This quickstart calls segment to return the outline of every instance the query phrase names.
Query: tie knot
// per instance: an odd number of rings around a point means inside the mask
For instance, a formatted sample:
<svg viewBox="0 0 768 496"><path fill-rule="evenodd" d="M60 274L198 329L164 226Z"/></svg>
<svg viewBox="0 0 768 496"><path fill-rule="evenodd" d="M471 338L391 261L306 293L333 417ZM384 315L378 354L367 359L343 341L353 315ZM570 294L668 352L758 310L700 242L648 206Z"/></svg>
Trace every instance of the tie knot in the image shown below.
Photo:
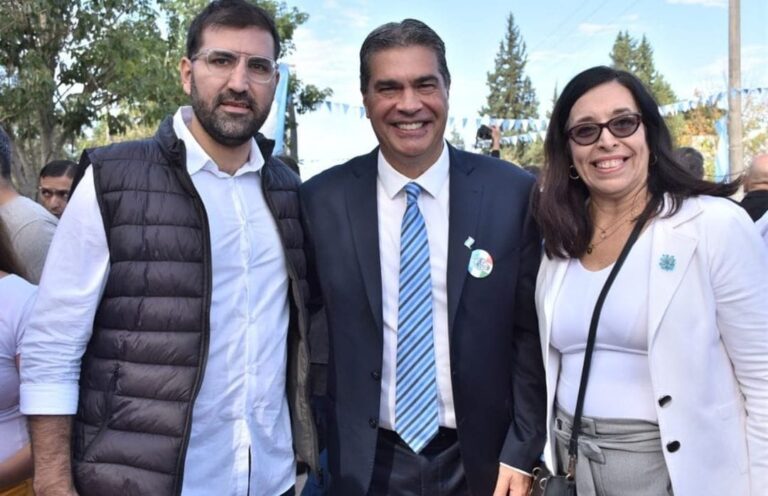
<svg viewBox="0 0 768 496"><path fill-rule="evenodd" d="M404 189L406 193L407 199L407 203L410 204L416 202L421 191L420 185L414 182L410 182L405 185Z"/></svg>

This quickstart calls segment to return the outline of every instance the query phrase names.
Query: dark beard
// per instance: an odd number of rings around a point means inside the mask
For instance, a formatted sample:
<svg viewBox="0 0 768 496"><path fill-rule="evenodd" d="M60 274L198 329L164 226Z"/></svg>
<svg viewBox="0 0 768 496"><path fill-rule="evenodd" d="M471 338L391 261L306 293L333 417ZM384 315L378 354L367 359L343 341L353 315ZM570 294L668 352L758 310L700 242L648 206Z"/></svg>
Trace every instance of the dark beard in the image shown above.
<svg viewBox="0 0 768 496"><path fill-rule="evenodd" d="M257 134L267 118L269 113L269 108L265 111L259 107L255 101L248 95L244 93L240 94L229 91L219 94L210 106L200 98L193 76L191 83L191 104L196 117L207 134L216 142L226 147L236 147L245 143ZM250 115L232 116L217 114L216 110L220 103L226 100L247 103L252 113Z"/></svg>

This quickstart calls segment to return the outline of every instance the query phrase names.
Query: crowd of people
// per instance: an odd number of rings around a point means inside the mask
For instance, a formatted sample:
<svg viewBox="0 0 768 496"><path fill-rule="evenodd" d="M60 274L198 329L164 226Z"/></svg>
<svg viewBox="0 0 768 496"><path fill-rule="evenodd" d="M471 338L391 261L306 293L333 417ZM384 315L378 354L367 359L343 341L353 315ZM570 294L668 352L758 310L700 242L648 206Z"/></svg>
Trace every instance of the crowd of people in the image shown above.
<svg viewBox="0 0 768 496"><path fill-rule="evenodd" d="M189 27L179 78L190 103L162 122L153 137L84 151L80 162L52 161L39 174L38 204L17 193L10 180L11 142L0 132L0 496L287 495L520 496L567 487L568 495L764 495L768 481L768 155L757 155L743 181L745 196L741 206L732 199L743 179L718 184L704 179L700 153L677 148L651 94L633 74L603 66L586 69L566 84L554 107L545 142L545 165L530 172L496 158L458 150L445 141L451 82L443 39L426 24L412 18L379 26L366 37L360 51L360 91L379 147L301 183L296 164L272 155L274 143L260 135L279 80L280 37L271 14L246 0L215 0L198 13ZM310 472L302 493L295 474L303 468ZM494 149L498 152L500 129L491 128Z"/></svg>

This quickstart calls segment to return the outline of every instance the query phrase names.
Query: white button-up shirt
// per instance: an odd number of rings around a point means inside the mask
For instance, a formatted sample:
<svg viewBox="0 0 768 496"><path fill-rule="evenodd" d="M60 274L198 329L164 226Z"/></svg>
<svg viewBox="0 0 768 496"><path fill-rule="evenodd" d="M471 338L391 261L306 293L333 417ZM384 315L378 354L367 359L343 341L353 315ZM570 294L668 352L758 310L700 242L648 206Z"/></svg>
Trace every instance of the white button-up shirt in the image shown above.
<svg viewBox="0 0 768 496"><path fill-rule="evenodd" d="M383 358L379 421L381 427L394 431L395 421L397 342L399 296L400 242L402 219L406 209L406 197L403 187L412 181L420 185L423 190L418 199L418 204L426 226L430 256L433 312L433 330L438 400L438 413L440 426L456 428L451 376L447 300L447 267L449 220L449 162L448 147L444 144L442 153L437 162L414 181L396 171L379 151L378 165L377 198L382 285L383 337Z"/></svg>
<svg viewBox="0 0 768 496"><path fill-rule="evenodd" d="M232 176L220 171L187 129L192 110L185 106L174 115L174 131L186 145L188 171L205 207L210 228L213 284L210 314L210 339L205 375L193 409L191 432L186 457L182 492L184 496L232 495L280 495L295 484L295 466L286 391L287 339L289 317L288 280L285 257L279 234L262 192L260 170L265 161L253 139L249 160ZM109 272L109 252L90 168L75 192L61 220L49 252L36 305L22 347L21 409L24 414L72 415L77 411L80 359L91 336L93 321Z"/></svg>

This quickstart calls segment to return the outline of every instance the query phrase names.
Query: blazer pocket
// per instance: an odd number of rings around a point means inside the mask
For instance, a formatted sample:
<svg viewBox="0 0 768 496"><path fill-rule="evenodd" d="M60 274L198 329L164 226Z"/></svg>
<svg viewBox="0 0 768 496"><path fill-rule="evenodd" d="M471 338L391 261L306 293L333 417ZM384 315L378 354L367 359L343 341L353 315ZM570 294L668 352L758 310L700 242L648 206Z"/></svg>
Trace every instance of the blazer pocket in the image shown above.
<svg viewBox="0 0 768 496"><path fill-rule="evenodd" d="M742 402L739 398L716 407L715 411L717 415L725 424L722 429L722 436L731 452L731 456L736 460L739 469L741 473L746 473L749 465L748 458L748 454L746 422L746 413Z"/></svg>

